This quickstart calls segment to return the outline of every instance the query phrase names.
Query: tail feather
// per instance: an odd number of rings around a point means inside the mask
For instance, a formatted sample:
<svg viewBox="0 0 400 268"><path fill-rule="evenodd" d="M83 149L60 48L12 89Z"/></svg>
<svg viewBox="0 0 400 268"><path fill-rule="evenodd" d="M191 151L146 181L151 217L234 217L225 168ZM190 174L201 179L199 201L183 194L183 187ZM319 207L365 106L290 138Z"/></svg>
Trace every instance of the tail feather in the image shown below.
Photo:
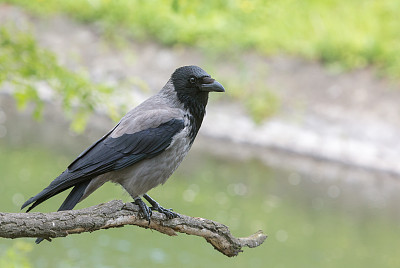
<svg viewBox="0 0 400 268"><path fill-rule="evenodd" d="M73 209L78 202L79 202L83 195L85 191L85 190L90 182L90 180L88 180L80 183L76 185L75 186L69 194L58 210L59 211L69 210ZM36 244L38 244L44 240L44 238L37 238L35 241Z"/></svg>
<svg viewBox="0 0 400 268"><path fill-rule="evenodd" d="M87 177L79 176L82 174L76 174L65 171L63 173L50 183L50 185L33 197L29 199L22 205L21 209L22 209L31 204L33 204L27 209L27 213L28 212L41 203L57 194L62 192L74 186L78 185L84 181L90 181L90 178L85 178Z"/></svg>
<svg viewBox="0 0 400 268"><path fill-rule="evenodd" d="M64 201L58 210L59 211L69 210L73 209L78 202L79 202L83 195L87 187L90 182L90 180L86 180L76 185L75 186Z"/></svg>

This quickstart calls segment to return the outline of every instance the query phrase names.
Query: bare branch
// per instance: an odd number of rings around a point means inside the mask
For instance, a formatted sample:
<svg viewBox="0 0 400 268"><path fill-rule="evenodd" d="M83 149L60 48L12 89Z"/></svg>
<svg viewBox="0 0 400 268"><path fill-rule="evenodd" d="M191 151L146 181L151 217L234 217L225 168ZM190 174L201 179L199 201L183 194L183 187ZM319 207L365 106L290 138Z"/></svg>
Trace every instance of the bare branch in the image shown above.
<svg viewBox="0 0 400 268"><path fill-rule="evenodd" d="M203 237L219 251L229 257L238 255L238 253L242 251L242 247L256 247L262 244L267 236L260 231L248 237L238 238L232 236L228 227L222 224L206 219L180 215L180 218L170 219L166 219L165 215L157 212L153 212L150 224L138 215L139 210L137 206L131 203L124 203L118 199L107 203L79 210L74 210L46 213L0 213L0 237L7 238L36 237L41 237L50 240L49 238L64 237L70 234L75 234L128 225L134 225L145 228L149 228L171 236L177 235L177 232Z"/></svg>

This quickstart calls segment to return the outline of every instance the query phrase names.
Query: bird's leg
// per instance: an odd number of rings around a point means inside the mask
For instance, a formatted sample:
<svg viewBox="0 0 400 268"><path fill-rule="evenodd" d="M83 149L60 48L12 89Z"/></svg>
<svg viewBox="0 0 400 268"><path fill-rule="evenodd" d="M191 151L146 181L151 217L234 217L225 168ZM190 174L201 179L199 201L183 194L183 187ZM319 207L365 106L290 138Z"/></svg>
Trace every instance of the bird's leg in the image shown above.
<svg viewBox="0 0 400 268"><path fill-rule="evenodd" d="M139 214L149 222L150 225L150 218L152 214L152 210L146 205L140 197L135 197L134 199L134 203L139 206Z"/></svg>
<svg viewBox="0 0 400 268"><path fill-rule="evenodd" d="M176 213L171 210L173 209L166 209L164 208L157 202L148 195L146 194L144 194L143 197L150 203L152 207L150 207L151 210L155 210L166 215L167 218L170 219L174 218L179 217L179 214Z"/></svg>

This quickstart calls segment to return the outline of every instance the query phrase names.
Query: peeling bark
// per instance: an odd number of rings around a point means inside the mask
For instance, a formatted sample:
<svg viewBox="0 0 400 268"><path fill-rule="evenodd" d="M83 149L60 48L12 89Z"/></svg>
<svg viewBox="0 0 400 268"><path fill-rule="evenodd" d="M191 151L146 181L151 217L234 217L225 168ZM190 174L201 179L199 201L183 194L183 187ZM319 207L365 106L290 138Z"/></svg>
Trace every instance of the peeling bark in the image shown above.
<svg viewBox="0 0 400 268"><path fill-rule="evenodd" d="M245 247L253 248L262 244L267 237L261 230L249 237L239 238L232 236L228 227L222 224L206 219L182 215L178 218L170 219L166 219L165 215L157 212L153 212L150 224L138 215L139 207L131 203L124 203L118 199L107 203L79 210L74 210L46 213L0 213L0 237L12 239L26 237L40 237L50 240L57 237L64 237L70 234L75 234L117 227L121 227L125 225L134 225L145 228L149 228L171 236L177 235L177 232L186 234L199 236L205 238L208 243L212 244L215 249L227 256L236 256Z"/></svg>

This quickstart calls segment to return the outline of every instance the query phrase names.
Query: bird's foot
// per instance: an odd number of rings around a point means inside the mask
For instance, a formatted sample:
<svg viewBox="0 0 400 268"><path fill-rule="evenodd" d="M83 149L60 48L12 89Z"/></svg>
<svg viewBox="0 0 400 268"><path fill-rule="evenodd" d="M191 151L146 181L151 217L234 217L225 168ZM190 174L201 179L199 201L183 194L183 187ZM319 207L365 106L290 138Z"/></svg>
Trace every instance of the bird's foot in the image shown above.
<svg viewBox="0 0 400 268"><path fill-rule="evenodd" d="M173 212L172 209L167 209L163 207L158 204L158 206L154 206L150 207L151 210L155 210L159 212L165 214L168 219L172 219L175 218L180 217L178 213Z"/></svg>
<svg viewBox="0 0 400 268"><path fill-rule="evenodd" d="M169 219L180 217L178 213L173 212L172 209L167 209L163 207L157 202L148 195L146 194L143 195L143 196L151 205L150 209L153 210L155 210L163 214Z"/></svg>
<svg viewBox="0 0 400 268"><path fill-rule="evenodd" d="M139 215L148 221L148 222L150 226L150 218L152 214L152 210L146 205L140 197L136 197L134 200L134 203L139 206Z"/></svg>

